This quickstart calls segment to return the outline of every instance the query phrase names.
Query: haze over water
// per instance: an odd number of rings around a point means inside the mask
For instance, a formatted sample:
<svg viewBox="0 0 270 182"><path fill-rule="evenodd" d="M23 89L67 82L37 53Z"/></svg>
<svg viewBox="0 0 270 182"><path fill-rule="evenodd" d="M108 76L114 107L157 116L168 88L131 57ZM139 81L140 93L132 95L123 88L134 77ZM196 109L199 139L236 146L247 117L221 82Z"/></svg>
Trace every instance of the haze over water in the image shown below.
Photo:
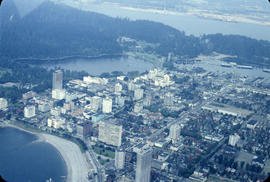
<svg viewBox="0 0 270 182"><path fill-rule="evenodd" d="M102 5L89 4L88 6L82 5L80 8L82 9L104 14L114 17L128 18L132 20L147 20L159 22L173 27L182 31L184 31L188 34L192 34L196 36L200 36L204 34L213 34L217 33L228 34L234 34L247 36L252 38L266 40L270 41L270 26L248 23L244 23L238 22L238 23L222 21L203 18L197 17L193 15L182 15L165 13L163 14L151 12L125 9L115 6L111 6L102 4Z"/></svg>

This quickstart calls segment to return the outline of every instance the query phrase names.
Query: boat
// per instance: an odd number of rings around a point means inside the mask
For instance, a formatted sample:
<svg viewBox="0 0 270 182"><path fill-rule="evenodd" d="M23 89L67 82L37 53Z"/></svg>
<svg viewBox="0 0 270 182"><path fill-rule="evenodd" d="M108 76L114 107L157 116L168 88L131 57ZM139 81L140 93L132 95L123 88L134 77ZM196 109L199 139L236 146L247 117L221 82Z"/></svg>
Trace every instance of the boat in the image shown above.
<svg viewBox="0 0 270 182"><path fill-rule="evenodd" d="M221 66L224 67L232 67L232 65L230 64L222 63Z"/></svg>
<svg viewBox="0 0 270 182"><path fill-rule="evenodd" d="M263 73L264 72L270 73L270 69L263 69Z"/></svg>
<svg viewBox="0 0 270 182"><path fill-rule="evenodd" d="M237 68L242 69L253 69L253 67L252 66L238 65L237 64Z"/></svg>
<svg viewBox="0 0 270 182"><path fill-rule="evenodd" d="M46 182L53 182L53 181L50 177L47 181L46 179Z"/></svg>

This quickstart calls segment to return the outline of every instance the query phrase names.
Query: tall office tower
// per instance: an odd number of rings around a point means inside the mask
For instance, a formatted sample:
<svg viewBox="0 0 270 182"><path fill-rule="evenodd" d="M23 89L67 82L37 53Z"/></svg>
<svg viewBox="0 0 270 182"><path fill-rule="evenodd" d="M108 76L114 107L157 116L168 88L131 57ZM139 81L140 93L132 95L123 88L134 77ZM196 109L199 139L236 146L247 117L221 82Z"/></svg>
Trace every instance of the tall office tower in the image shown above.
<svg viewBox="0 0 270 182"><path fill-rule="evenodd" d="M170 129L169 137L172 141L173 143L177 140L179 139L181 128L178 124L175 124L171 126Z"/></svg>
<svg viewBox="0 0 270 182"><path fill-rule="evenodd" d="M98 134L98 138L100 141L105 143L111 145L119 147L121 146L122 136L122 125L118 125L113 123L110 121L103 121L99 123Z"/></svg>
<svg viewBox="0 0 270 182"><path fill-rule="evenodd" d="M102 112L105 113L111 113L112 111L112 99L108 98L104 98L106 99L103 99L102 106Z"/></svg>
<svg viewBox="0 0 270 182"><path fill-rule="evenodd" d="M60 90L63 89L63 72L60 70L56 70L53 74L53 86L52 88L53 90L58 89Z"/></svg>
<svg viewBox="0 0 270 182"><path fill-rule="evenodd" d="M143 98L143 96L144 90L142 89L135 89L134 92L134 100L139 100Z"/></svg>
<svg viewBox="0 0 270 182"><path fill-rule="evenodd" d="M115 94L121 94L122 89L122 85L120 83L116 83L115 86Z"/></svg>
<svg viewBox="0 0 270 182"><path fill-rule="evenodd" d="M238 141L240 140L240 136L237 134L233 134L235 135L230 135L229 138L228 144L232 146L235 146Z"/></svg>
<svg viewBox="0 0 270 182"><path fill-rule="evenodd" d="M101 108L102 102L102 98L97 96L93 96L91 99L90 104L91 104L91 108L95 111L97 111Z"/></svg>
<svg viewBox="0 0 270 182"><path fill-rule="evenodd" d="M144 145L144 146L139 148L135 148L134 150L137 154L136 171L136 173L135 182L150 182L151 167L152 157L152 150L148 145Z"/></svg>
<svg viewBox="0 0 270 182"><path fill-rule="evenodd" d="M116 169L122 169L124 168L125 160L125 152L119 149L117 149L115 155L115 165Z"/></svg>

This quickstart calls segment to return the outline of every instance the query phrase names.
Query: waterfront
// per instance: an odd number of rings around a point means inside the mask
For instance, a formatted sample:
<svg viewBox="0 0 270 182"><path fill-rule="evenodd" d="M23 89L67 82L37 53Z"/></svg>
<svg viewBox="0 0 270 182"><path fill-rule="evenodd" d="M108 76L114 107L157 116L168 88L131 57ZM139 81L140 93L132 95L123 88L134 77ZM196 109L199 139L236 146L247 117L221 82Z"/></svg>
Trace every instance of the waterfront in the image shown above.
<svg viewBox="0 0 270 182"><path fill-rule="evenodd" d="M267 79L269 79L270 77L270 73L269 73L262 70L264 69L253 66L252 69L247 69L239 68L239 66L233 65L229 67L227 67L221 66L227 62L222 61L218 58L216 57L206 56L201 58L201 61L196 62L193 64L180 64L180 67L184 69L191 69L195 67L200 67L204 69L209 72L220 73L231 73L237 76L247 76L251 78L259 77L263 77Z"/></svg>
<svg viewBox="0 0 270 182"><path fill-rule="evenodd" d="M44 142L38 142L38 136L13 128L9 127L0 128L0 142L1 146L0 159L0 173L3 178L8 181L17 182L23 182L36 181L44 182L50 178L51 178L55 181L64 182L65 180L64 176L68 175L67 174L67 170L65 162L59 152L53 146L48 143Z"/></svg>
<svg viewBox="0 0 270 182"><path fill-rule="evenodd" d="M99 4L89 3L82 6L76 5L72 5L84 10L85 10L99 13L114 17L127 18L131 20L148 20L162 23L173 27L181 31L185 31L189 35L191 34L196 36L200 36L206 34L213 34L217 33L228 34L234 34L247 36L252 38L266 40L270 40L270 26L251 23L237 22L239 23L224 21L216 20L199 17L194 15L190 15L182 13L168 12L160 12L150 9L146 9L132 8L122 7L118 5L106 4Z"/></svg>
<svg viewBox="0 0 270 182"><path fill-rule="evenodd" d="M82 59L84 58L61 60L63 61L49 63L47 62L41 66L50 69L59 68L67 70L76 71L85 71L92 75L96 76L106 72L109 73L115 71L120 71L126 73L132 71L137 71L141 72L148 71L156 66L149 62L153 60L147 61L135 58L131 56L123 56L125 57L111 58L104 58ZM242 69L235 66L228 67L224 67L221 65L227 62L222 61L222 54L220 58L218 53L217 55L204 56L202 55L195 59L200 60L193 63L187 64L178 64L183 69L191 69L195 67L200 67L210 72L222 73L222 72L235 74L239 76L260 77L270 78L270 73L263 71L263 68L253 67L253 69Z"/></svg>
<svg viewBox="0 0 270 182"><path fill-rule="evenodd" d="M44 182L50 178L54 181L65 182L79 181L83 182L87 181L87 177L89 169L85 156L81 152L77 145L67 140L52 135L46 134L33 133L16 127L10 126L12 127L6 127L0 128L0 142L1 146L0 161L0 173L6 180L14 182L35 181L39 181Z"/></svg>

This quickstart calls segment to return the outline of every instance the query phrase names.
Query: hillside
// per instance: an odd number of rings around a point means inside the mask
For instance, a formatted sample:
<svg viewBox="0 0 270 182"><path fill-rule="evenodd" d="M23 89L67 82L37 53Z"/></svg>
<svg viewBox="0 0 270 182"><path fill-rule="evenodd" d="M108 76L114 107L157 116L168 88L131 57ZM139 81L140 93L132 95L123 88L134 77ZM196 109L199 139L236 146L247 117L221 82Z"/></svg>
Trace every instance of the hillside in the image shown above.
<svg viewBox="0 0 270 182"><path fill-rule="evenodd" d="M126 19L113 18L100 14L82 11L66 6L47 1L22 18L20 17L16 8L12 1L7 1L1 8L0 14L1 24L0 35L1 39L0 52L0 57L9 59L30 57L39 58L55 58L63 56L81 55L84 56L95 56L105 54L121 54L125 48L120 46L116 39L123 36L150 43L157 45L148 51L164 56L171 52L180 57L194 57L202 53L205 54L213 52L213 51L237 56L242 64L266 64L270 65L270 43L267 41L261 41L237 35L225 35L218 34L201 36L203 37L188 36L184 33L173 28L159 23L141 20L133 21Z"/></svg>

